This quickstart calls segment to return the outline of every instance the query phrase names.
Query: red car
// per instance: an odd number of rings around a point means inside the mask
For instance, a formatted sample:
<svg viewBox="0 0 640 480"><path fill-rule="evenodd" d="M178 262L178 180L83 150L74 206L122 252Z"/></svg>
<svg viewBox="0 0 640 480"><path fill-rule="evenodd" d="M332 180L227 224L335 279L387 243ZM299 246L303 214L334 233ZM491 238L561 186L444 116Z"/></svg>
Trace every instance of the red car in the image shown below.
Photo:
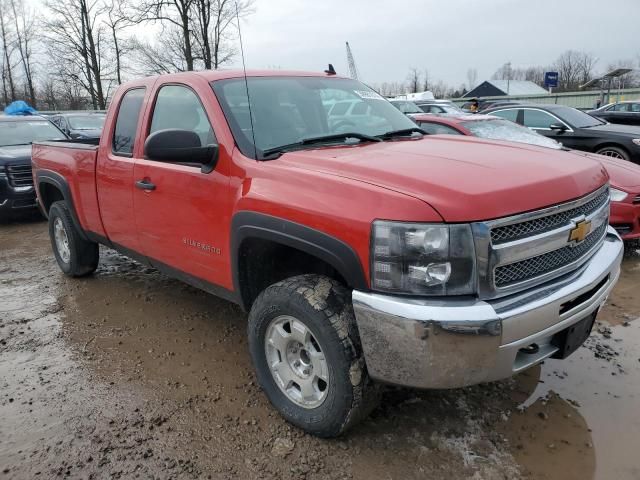
<svg viewBox="0 0 640 480"><path fill-rule="evenodd" d="M428 134L442 134L465 135L497 140L505 140L544 146L558 149L563 147L553 140L538 134L527 128L506 120L488 115L461 115L453 116L415 115L414 119ZM640 239L640 167L630 162L600 155L576 151L574 152L599 161L604 165L610 175L611 199L610 224L615 228L625 241Z"/></svg>

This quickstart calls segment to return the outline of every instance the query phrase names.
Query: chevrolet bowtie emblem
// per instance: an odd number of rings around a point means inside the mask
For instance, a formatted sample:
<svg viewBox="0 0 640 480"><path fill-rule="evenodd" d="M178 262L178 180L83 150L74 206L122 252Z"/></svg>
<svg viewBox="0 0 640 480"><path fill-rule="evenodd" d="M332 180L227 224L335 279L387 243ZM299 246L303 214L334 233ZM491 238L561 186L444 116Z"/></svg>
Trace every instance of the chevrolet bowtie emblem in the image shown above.
<svg viewBox="0 0 640 480"><path fill-rule="evenodd" d="M586 220L581 220L583 221L578 222L574 228L570 230L569 242L579 243L583 241L591 231L591 226L592 228L591 222Z"/></svg>

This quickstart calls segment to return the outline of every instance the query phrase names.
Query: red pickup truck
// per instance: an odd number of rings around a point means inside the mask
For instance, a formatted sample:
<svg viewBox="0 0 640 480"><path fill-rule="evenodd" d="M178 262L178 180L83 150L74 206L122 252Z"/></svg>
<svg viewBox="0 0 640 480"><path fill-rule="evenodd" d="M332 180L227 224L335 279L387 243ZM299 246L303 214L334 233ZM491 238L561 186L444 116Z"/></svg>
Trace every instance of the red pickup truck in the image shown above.
<svg viewBox="0 0 640 480"><path fill-rule="evenodd" d="M53 251L60 268L71 277L92 274L99 261L98 244L106 245L193 285L240 304L248 313L249 346L259 383L276 409L290 422L318 436L337 436L369 412L381 382L420 388L452 388L509 377L549 357L564 358L580 346L590 333L596 314L618 278L624 244L608 224L609 190L607 174L601 164L574 153L467 137L429 136L378 94L356 80L312 73L212 71L159 76L121 85L111 104L99 143L42 142L33 144L34 179L41 208L48 214ZM337 102L354 102L348 113L331 114Z"/></svg>

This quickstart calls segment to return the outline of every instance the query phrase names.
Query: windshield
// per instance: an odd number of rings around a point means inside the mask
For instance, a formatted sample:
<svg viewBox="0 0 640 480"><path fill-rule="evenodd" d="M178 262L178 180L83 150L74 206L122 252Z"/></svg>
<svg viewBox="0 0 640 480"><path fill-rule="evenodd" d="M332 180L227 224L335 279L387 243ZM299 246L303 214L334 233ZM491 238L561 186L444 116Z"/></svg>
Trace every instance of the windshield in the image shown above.
<svg viewBox="0 0 640 480"><path fill-rule="evenodd" d="M416 129L416 124L381 96L361 83L350 79L315 77L255 77L247 79L254 131L252 135L245 79L241 78L216 81L211 84L228 121L237 144L245 156L255 158L253 137L255 137L255 147L260 153L302 141L306 139L346 133L353 133L363 136L376 136L397 130Z"/></svg>
<svg viewBox="0 0 640 480"><path fill-rule="evenodd" d="M552 139L545 137L527 128L507 120L499 119L488 119L486 120L475 120L463 122L461 125L470 131L475 136L483 138L508 141L531 144L556 149L560 149L562 145Z"/></svg>
<svg viewBox="0 0 640 480"><path fill-rule="evenodd" d="M392 101L391 103L399 110L403 113L406 114L420 113L424 113L415 103L408 101Z"/></svg>
<svg viewBox="0 0 640 480"><path fill-rule="evenodd" d="M36 141L57 140L66 139L65 135L58 129L48 121L44 120L33 119L24 121L0 121L0 146L21 145L29 144Z"/></svg>
<svg viewBox="0 0 640 480"><path fill-rule="evenodd" d="M568 123L577 128L587 128L602 125L607 123L579 110L568 107L564 107L553 110L553 113Z"/></svg>
<svg viewBox="0 0 640 480"><path fill-rule="evenodd" d="M106 116L104 115L75 115L66 117L72 130L101 130L104 124Z"/></svg>

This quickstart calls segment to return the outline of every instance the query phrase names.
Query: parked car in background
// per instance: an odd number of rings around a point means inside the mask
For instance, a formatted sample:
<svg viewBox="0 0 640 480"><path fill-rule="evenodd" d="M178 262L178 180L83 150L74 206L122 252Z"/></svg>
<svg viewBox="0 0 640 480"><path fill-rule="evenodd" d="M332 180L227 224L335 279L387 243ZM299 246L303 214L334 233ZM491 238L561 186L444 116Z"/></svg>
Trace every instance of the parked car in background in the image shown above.
<svg viewBox="0 0 640 480"><path fill-rule="evenodd" d="M640 125L640 100L636 100L634 101L625 101L606 105L597 109L588 111L589 114L597 117L611 123L635 125Z"/></svg>
<svg viewBox="0 0 640 480"><path fill-rule="evenodd" d="M423 116L417 123L427 133L438 134L468 135L488 139L509 141L525 143L557 149L563 148L561 144L550 138L542 136L530 129L507 120L489 115L479 114L475 115L451 116ZM610 176L611 193L610 223L618 232L625 241L640 239L640 166L624 160L583 152L579 153L602 163Z"/></svg>
<svg viewBox="0 0 640 480"><path fill-rule="evenodd" d="M430 134L443 134L466 135L489 139L511 141L536 145L558 149L562 148L561 144L551 139L538 134L527 128L501 118L482 114L461 114L463 115L429 116L421 116L416 120L419 126L426 132Z"/></svg>
<svg viewBox="0 0 640 480"><path fill-rule="evenodd" d="M518 105L522 103L514 100L488 100L478 99L478 109L477 113L483 112L484 110L498 106L503 106ZM472 101L468 101L463 104L460 108L463 112L470 113L475 113L471 111L471 107Z"/></svg>
<svg viewBox="0 0 640 480"><path fill-rule="evenodd" d="M590 115L574 108L560 105L532 104L526 105L496 107L483 111L483 113L494 115L523 125L541 134L560 142L568 148L601 154L607 156L640 163L640 127L625 125L611 124Z"/></svg>
<svg viewBox="0 0 640 480"><path fill-rule="evenodd" d="M377 116L371 108L370 104L362 99L354 100L338 101L332 106L328 113L328 122L331 129L336 132L351 132L355 128L378 128L386 124L385 119Z"/></svg>
<svg viewBox="0 0 640 480"><path fill-rule="evenodd" d="M438 114L458 114L462 113L462 110L452 102L448 100L423 100L415 102L418 107L425 113Z"/></svg>
<svg viewBox="0 0 640 480"><path fill-rule="evenodd" d="M48 119L64 132L71 138L99 138L106 118L105 114L95 112L79 113L63 113L50 116Z"/></svg>
<svg viewBox="0 0 640 480"><path fill-rule="evenodd" d="M423 114L424 112L416 103L406 100L390 100L390 103L403 113L410 116L416 114Z"/></svg>
<svg viewBox="0 0 640 480"><path fill-rule="evenodd" d="M0 219L4 220L13 214L37 209L36 196L33 183L31 161L32 142L47 140L62 140L68 137L45 118L38 116L0 116Z"/></svg>

